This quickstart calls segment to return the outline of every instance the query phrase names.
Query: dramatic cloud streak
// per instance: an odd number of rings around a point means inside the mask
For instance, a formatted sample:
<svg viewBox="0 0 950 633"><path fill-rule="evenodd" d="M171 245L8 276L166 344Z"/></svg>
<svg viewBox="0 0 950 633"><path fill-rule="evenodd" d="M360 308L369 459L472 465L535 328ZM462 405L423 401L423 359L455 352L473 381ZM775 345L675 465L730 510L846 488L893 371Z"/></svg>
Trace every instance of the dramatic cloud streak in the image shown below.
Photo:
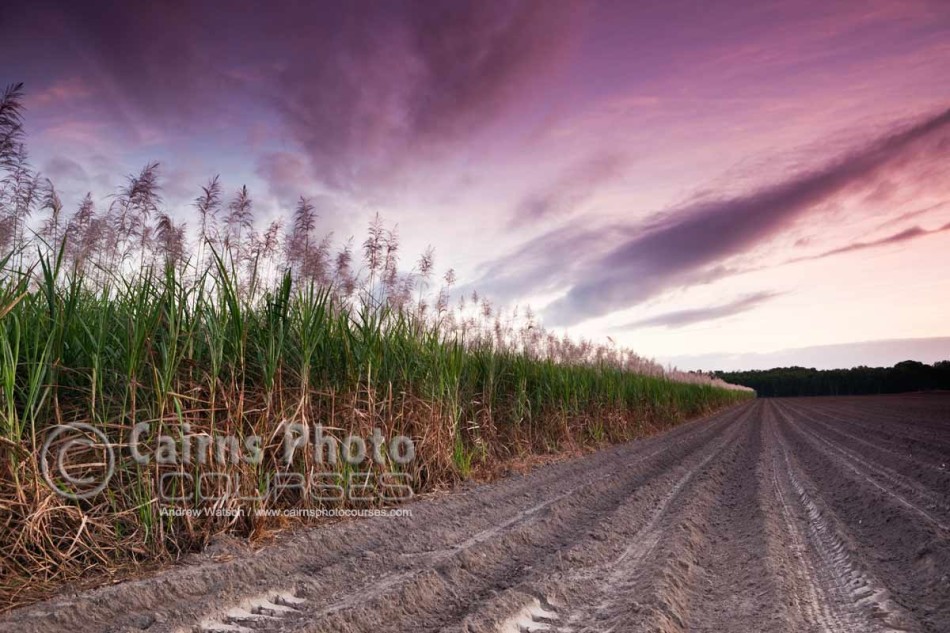
<svg viewBox="0 0 950 633"><path fill-rule="evenodd" d="M914 240L921 237L940 233L950 230L950 222L936 229L928 230L918 226L912 227L888 236L874 240L854 243L849 245L829 250L819 254L810 256L795 258L785 263L794 263L805 261L816 260L847 253L882 247Z"/></svg>
<svg viewBox="0 0 950 633"><path fill-rule="evenodd" d="M617 153L601 153L573 166L557 177L546 187L531 193L522 200L516 209L512 224L518 226L557 219L574 211L591 198L598 189L621 176L626 160Z"/></svg>
<svg viewBox="0 0 950 633"><path fill-rule="evenodd" d="M340 189L374 185L416 158L469 135L519 103L526 90L558 67L571 46L585 10L576 2L543 3L508 0L472 3L412 0L382 3L284 3L272 8L247 0L219 3L195 0L142 4L120 1L85 3L39 1L22 5L0 34L14 43L18 59L31 60L29 38L12 36L35 31L74 54L60 63L85 76L87 81L57 84L36 94L38 106L78 94L107 96L114 116L130 122L143 117L190 130L229 123L234 128L249 124L248 112L276 114L294 141L308 154L315 178ZM208 121L209 111L218 113L218 121Z"/></svg>
<svg viewBox="0 0 950 633"><path fill-rule="evenodd" d="M947 207L950 201L943 201L936 204L930 205L926 207L905 212L878 225L876 229L880 229L904 222L911 219L926 215L943 208Z"/></svg>
<svg viewBox="0 0 950 633"><path fill-rule="evenodd" d="M661 326L671 328L676 328L698 323L721 319L751 310L779 295L781 293L763 291L736 300L726 304L704 308L673 311L638 321L615 329L620 330L626 330Z"/></svg>
<svg viewBox="0 0 950 633"><path fill-rule="evenodd" d="M480 268L476 280L468 287L461 290L479 289L500 300L510 301L529 293L542 293L556 291L576 279L580 271L597 257L611 233L623 233L622 227L600 228L585 228L576 222L548 232L523 244L510 254L494 260Z"/></svg>
<svg viewBox="0 0 950 633"><path fill-rule="evenodd" d="M950 121L950 110L891 134L820 169L739 197L700 202L672 211L583 270L580 279L565 296L552 304L544 314L550 324L567 325L635 305L672 287L705 282L716 274L712 267L728 258L747 251L785 229L811 208L854 185L870 180L878 171L910 156L918 143L929 141L946 131Z"/></svg>
<svg viewBox="0 0 950 633"><path fill-rule="evenodd" d="M439 3L416 2L391 5L372 5L378 9L368 12L362 6L339 20L345 35L301 46L277 75L276 101L297 139L311 155L318 176L337 186L371 183L403 165L406 158L467 135L511 107L525 87L534 83L556 65L568 44L579 10L574 3Z"/></svg>

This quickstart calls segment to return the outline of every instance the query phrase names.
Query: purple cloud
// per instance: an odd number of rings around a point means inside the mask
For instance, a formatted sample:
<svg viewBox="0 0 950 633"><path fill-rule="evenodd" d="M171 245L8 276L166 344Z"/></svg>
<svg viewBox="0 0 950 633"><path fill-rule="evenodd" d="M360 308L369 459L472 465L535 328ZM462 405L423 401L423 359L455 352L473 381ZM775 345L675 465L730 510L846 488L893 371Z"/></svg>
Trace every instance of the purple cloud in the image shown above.
<svg viewBox="0 0 950 633"><path fill-rule="evenodd" d="M83 95L96 94L96 102L111 121L133 125L142 119L178 131L252 130L262 116L279 118L292 140L308 154L313 176L327 184L347 190L372 185L445 144L466 138L522 100L528 88L557 68L572 45L586 7L580 2L543 3L514 0L467 2L408 0L388 3L338 2L284 3L277 9L247 0L220 3L196 0L141 4L114 0L92 3L38 0L7 10L0 33L10 65L21 68L30 89L52 94L45 77L61 75L82 77ZM45 45L56 40L55 51Z"/></svg>
<svg viewBox="0 0 950 633"><path fill-rule="evenodd" d="M549 221L569 214L589 200L599 189L620 177L627 162L625 158L616 153L604 152L590 157L566 170L545 187L530 193L521 200L512 219L512 225L517 226L532 224L539 221Z"/></svg>
<svg viewBox="0 0 950 633"><path fill-rule="evenodd" d="M327 40L304 43L276 76L276 85L272 97L296 139L310 155L317 176L329 184L345 188L381 180L405 166L406 159L438 149L443 144L466 137L517 103L524 90L556 67L570 41L581 8L575 3L495 2L490 3L412 2L361 7L337 16L333 34Z"/></svg>
<svg viewBox="0 0 950 633"><path fill-rule="evenodd" d="M627 330L652 327L659 327L678 328L697 323L721 319L751 310L781 294L776 292L763 291L746 296L725 304L710 307L672 311L615 328L617 330Z"/></svg>
<svg viewBox="0 0 950 633"><path fill-rule="evenodd" d="M922 237L943 232L950 230L950 222L938 228L930 230L917 226L912 227L896 233L876 240L857 242L841 247L835 248L816 255L795 258L784 263L793 263L821 259L841 254L886 246L909 241Z"/></svg>
<svg viewBox="0 0 950 633"><path fill-rule="evenodd" d="M890 134L821 168L741 196L697 202L670 212L580 271L568 293L548 307L545 316L549 324L568 325L640 303L670 288L706 282L721 262L765 242L788 227L816 205L851 187L871 181L881 170L912 157L919 144L936 141L925 149L932 152L947 140L941 136L950 124L950 109Z"/></svg>

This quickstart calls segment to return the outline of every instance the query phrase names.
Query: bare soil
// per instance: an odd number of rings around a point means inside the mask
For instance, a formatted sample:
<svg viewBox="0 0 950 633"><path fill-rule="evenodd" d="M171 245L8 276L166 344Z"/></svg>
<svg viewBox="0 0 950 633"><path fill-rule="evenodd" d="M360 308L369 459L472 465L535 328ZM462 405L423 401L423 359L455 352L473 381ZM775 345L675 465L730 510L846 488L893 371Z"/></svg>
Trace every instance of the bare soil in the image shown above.
<svg viewBox="0 0 950 633"><path fill-rule="evenodd" d="M413 517L366 519L301 531L254 553L238 549L229 561L201 558L147 578L58 598L11 612L0 618L0 632L142 631L159 632L449 631L467 633L679 631L950 631L950 395L916 394L907 396L757 400L666 433L451 494L409 504Z"/></svg>

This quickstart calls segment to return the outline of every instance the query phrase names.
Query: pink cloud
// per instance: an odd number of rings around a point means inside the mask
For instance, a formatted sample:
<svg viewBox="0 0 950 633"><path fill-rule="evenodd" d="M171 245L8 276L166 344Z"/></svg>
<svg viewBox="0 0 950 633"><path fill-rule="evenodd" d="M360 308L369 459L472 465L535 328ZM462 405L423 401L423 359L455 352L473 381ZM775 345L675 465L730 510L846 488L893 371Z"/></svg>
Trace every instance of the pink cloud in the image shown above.
<svg viewBox="0 0 950 633"><path fill-rule="evenodd" d="M55 108L65 106L74 106L77 101L84 99L93 95L93 89L81 78L76 76L58 80L49 86L42 90L28 93L25 104L29 109Z"/></svg>
<svg viewBox="0 0 950 633"><path fill-rule="evenodd" d="M64 144L80 145L89 148L95 148L99 151L107 152L112 149L108 139L110 132L109 126L103 122L84 120L76 120L66 119L53 124L45 128L42 132L43 141L51 145Z"/></svg>
<svg viewBox="0 0 950 633"><path fill-rule="evenodd" d="M312 181L311 171L309 162L305 156L298 153L286 152L272 152L263 155L258 159L255 171L268 185L270 193L287 205L292 206L300 195L312 195Z"/></svg>

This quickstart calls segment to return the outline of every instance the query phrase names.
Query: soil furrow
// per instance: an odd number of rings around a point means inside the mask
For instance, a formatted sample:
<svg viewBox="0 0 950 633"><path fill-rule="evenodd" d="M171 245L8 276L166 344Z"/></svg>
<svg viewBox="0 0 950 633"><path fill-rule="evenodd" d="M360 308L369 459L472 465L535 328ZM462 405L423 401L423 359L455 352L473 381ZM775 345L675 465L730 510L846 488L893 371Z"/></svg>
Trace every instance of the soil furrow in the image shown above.
<svg viewBox="0 0 950 633"><path fill-rule="evenodd" d="M848 536L843 543L852 561L860 561L862 568L886 587L891 598L927 631L944 631L950 623L950 580L945 570L950 568L950 543L945 532L899 502L863 477L855 473L850 464L843 464L839 454L821 450L796 430L792 419L779 419L777 426L782 445L800 480L812 487L811 499L826 511L825 516L835 517L838 533ZM784 405L777 401L780 412Z"/></svg>
<svg viewBox="0 0 950 633"><path fill-rule="evenodd" d="M863 568L848 541L848 536L831 510L827 508L807 477L790 453L783 435L770 421L774 442L776 495L781 499L790 536L805 584L803 588L808 598L802 602L806 619L823 631L893 631L916 630L916 626L898 605L892 601L884 584Z"/></svg>
<svg viewBox="0 0 950 633"><path fill-rule="evenodd" d="M691 621L690 630L713 633L732 629L736 621L741 621L751 629L761 631L784 630L801 630L800 622L787 607L785 590L781 583L781 571L772 558L762 553L770 551L769 532L763 528L774 509L769 498L772 492L767 451L769 447L764 431L765 407L749 421L744 447L730 469L729 477L707 524L707 545L697 563L704 572L704 584ZM722 583L722 578L734 578L734 582Z"/></svg>
<svg viewBox="0 0 950 633"><path fill-rule="evenodd" d="M893 423L889 426L870 426L857 419L832 415L822 408L794 405L786 401L784 406L801 421L807 420L823 425L848 438L848 442L879 451L888 452L913 469L926 469L938 474L945 478L950 478L950 464L947 459L950 455L950 447L942 448L932 438L912 439L904 435L896 434L900 423ZM853 429L851 434L843 429ZM893 461L887 457L885 461Z"/></svg>
<svg viewBox="0 0 950 633"><path fill-rule="evenodd" d="M877 407L843 406L835 404L836 399L818 398L807 398L795 402L795 407L805 406L810 412L820 414L849 426L883 435L888 441L893 440L910 448L936 448L936 457L950 455L950 440L947 436L946 423L927 419L932 415L926 408L912 406L895 409L887 406L886 398L875 399L880 403Z"/></svg>
<svg viewBox="0 0 950 633"><path fill-rule="evenodd" d="M943 532L950 532L950 526L934 514L934 509L944 508L945 499L941 499L911 482L902 478L889 469L861 459L852 452L833 443L809 430L805 424L797 423L793 428L817 450L829 456L835 464L848 471L872 488L879 490L891 501L895 502ZM787 420L786 413L779 413Z"/></svg>
<svg viewBox="0 0 950 633"><path fill-rule="evenodd" d="M668 462L664 461L659 467L646 468L643 474L629 478L629 487L608 486L583 491L585 499L573 498L564 512L545 513L544 522L496 538L477 539L469 544L473 549L459 556L452 552L439 555L433 564L405 574L395 582L387 584L382 594L370 587L356 593L364 598L358 610L347 602L334 604L329 611L321 612L315 620L335 616L319 625L310 621L288 630L362 630L372 619L374 630L387 630L385 613L386 605L401 604L411 601L414 611L414 630L439 630L468 618L473 607L487 601L492 595L519 586L528 577L553 568L571 543L586 543L594 529L629 507L640 509L650 501L643 491L666 485ZM706 443L701 443L694 452L699 455ZM693 456L687 456L677 463L689 462ZM589 509L581 515L576 512L585 506Z"/></svg>

